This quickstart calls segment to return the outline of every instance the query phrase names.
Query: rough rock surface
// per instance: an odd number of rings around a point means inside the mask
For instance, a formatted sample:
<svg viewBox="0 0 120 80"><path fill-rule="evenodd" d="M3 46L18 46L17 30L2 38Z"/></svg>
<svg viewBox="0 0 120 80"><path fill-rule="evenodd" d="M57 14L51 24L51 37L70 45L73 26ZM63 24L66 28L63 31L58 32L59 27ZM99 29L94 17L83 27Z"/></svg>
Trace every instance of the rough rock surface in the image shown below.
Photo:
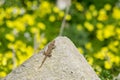
<svg viewBox="0 0 120 80"><path fill-rule="evenodd" d="M52 50L52 56L50 58L48 57L45 62L41 68L39 68L40 64L41 64L44 57L43 53L44 51L45 50L41 50L38 54L33 55L31 58L26 61L20 66L14 70L3 79L6 80L100 80L94 71L91 67L87 62L83 56L84 55L80 54L74 44L66 37L57 37L55 40L55 49Z"/></svg>

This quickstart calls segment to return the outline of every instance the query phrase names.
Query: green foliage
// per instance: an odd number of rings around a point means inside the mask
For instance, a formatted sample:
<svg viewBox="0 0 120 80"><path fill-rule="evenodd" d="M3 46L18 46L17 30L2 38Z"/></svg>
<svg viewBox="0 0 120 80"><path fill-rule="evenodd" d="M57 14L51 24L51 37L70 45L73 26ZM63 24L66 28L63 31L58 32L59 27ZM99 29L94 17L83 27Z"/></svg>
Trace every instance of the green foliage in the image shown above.
<svg viewBox="0 0 120 80"><path fill-rule="evenodd" d="M113 78L110 72L109 74L109 71L105 70L104 70L101 72L101 77L100 75L101 80L113 80Z"/></svg>

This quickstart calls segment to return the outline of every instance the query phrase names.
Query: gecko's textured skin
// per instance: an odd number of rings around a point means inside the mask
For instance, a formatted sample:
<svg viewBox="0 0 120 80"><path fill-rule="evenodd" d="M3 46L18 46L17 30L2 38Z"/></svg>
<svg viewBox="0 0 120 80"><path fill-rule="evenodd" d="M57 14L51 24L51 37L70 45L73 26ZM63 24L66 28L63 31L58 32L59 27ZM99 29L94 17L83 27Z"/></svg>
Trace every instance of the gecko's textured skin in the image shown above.
<svg viewBox="0 0 120 80"><path fill-rule="evenodd" d="M46 51L44 49L44 53L43 53L45 56L39 68L41 68L47 58L47 57L51 57L52 53L51 55L52 50L55 48L55 40L51 41L53 42L50 42Z"/></svg>

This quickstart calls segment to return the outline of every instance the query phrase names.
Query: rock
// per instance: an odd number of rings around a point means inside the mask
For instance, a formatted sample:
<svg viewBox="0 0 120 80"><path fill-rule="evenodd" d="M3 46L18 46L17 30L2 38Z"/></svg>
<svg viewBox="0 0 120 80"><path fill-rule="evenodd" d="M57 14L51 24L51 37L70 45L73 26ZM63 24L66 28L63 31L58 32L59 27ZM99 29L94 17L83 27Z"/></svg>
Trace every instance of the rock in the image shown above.
<svg viewBox="0 0 120 80"><path fill-rule="evenodd" d="M40 69L39 67L41 64L44 57L43 52L45 51L43 50L42 50L37 54L34 55L20 66L14 70L3 79L6 80L100 80L94 71L91 67L87 62L83 56L83 55L79 53L79 52L73 43L66 37L57 37L55 40L55 46L56 46L52 51L52 56L50 58L48 57L42 67ZM44 48L47 49L47 48L48 47Z"/></svg>
<svg viewBox="0 0 120 80"><path fill-rule="evenodd" d="M114 77L114 79L112 80L120 80L120 74L119 72L118 76Z"/></svg>

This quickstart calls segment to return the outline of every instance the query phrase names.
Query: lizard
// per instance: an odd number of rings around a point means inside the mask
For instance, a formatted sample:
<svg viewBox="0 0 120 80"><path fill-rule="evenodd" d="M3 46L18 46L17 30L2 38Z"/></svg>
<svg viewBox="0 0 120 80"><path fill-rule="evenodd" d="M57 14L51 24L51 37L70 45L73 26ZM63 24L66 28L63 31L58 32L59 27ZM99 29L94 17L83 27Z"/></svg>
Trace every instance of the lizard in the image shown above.
<svg viewBox="0 0 120 80"><path fill-rule="evenodd" d="M46 51L44 49L43 55L45 55L45 57L44 57L42 62L40 66L38 67L41 68L45 61L46 61L47 57L51 57L51 53L52 51L55 47L55 40L54 40L48 44L48 47Z"/></svg>

